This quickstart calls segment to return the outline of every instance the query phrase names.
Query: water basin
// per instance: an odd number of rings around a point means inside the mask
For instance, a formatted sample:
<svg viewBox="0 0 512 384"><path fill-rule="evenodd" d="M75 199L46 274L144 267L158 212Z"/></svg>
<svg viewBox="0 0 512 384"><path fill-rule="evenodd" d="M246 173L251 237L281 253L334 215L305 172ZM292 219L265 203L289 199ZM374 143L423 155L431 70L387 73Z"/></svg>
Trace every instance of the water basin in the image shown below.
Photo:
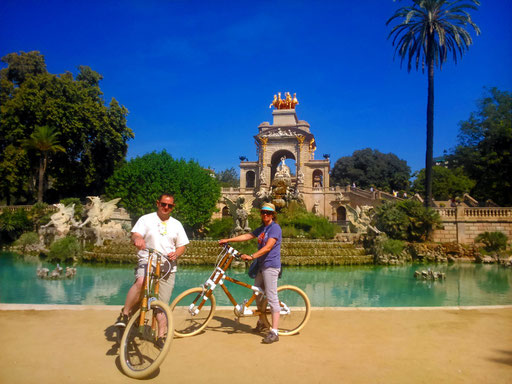
<svg viewBox="0 0 512 384"><path fill-rule="evenodd" d="M293 284L304 290L308 295L314 307L379 307L505 305L512 305L512 270L495 265L465 264L440 264L434 265L411 264L404 266L348 266L326 267L285 267L280 284ZM123 305L127 292L133 281L133 267L124 265L77 265L77 274L73 279L57 280L42 280L36 276L36 269L43 266L53 270L56 265L30 257L20 257L3 251L0 255L0 303L47 304ZM179 267L173 297L191 287L198 286L206 280L213 267L184 267ZM446 281L423 281L414 278L414 271L429 268L446 273ZM248 297L246 289L227 282L228 287L238 301ZM243 281L252 282L243 269L236 269L228 272L232 277ZM231 305L220 288L216 288L215 295L219 305Z"/></svg>

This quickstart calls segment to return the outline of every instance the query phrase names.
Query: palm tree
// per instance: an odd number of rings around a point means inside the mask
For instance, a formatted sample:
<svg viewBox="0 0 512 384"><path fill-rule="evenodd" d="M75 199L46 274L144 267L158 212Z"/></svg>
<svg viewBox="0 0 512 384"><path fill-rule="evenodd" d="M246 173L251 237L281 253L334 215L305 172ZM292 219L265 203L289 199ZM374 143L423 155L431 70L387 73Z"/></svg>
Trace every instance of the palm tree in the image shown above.
<svg viewBox="0 0 512 384"><path fill-rule="evenodd" d="M408 71L410 71L414 63L417 71L420 63L423 72L426 64L428 69L427 133L425 168L426 172L425 183L425 206L431 206L432 194L433 137L434 133L434 65L441 69L443 63L448 59L448 53L452 54L455 64L472 43L472 39L469 33L465 28L468 24L479 34L480 30L472 20L468 10L476 10L480 4L478 0L457 0L453 1L439 0L412 0L412 6L399 8L395 13L385 24L388 25L397 18L402 21L392 29L388 37L394 36L393 43L395 54L401 56L401 65L407 57L408 65Z"/></svg>
<svg viewBox="0 0 512 384"><path fill-rule="evenodd" d="M38 191L38 196L37 200L39 203L43 201L43 197L44 175L48 166L49 153L54 153L59 151L64 152L66 151L62 146L58 144L58 139L59 133L54 131L56 129L45 126L38 126L30 136L31 137L23 141L23 145L27 148L35 149L40 152L39 164Z"/></svg>

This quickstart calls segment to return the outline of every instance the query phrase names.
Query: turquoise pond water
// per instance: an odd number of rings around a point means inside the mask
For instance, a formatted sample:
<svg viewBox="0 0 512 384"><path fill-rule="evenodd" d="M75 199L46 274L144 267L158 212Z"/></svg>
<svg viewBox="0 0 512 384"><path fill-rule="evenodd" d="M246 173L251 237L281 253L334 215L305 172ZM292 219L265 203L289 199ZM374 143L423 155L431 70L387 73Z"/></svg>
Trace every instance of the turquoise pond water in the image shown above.
<svg viewBox="0 0 512 384"><path fill-rule="evenodd" d="M280 284L293 284L304 290L309 297L313 306L322 307L374 307L431 306L512 305L512 270L494 265L466 264L440 264L436 265L412 264L404 266L350 266L328 267L285 267ZM78 265L76 278L68 280L43 280L36 277L36 269L43 266L53 269L56 265L40 261L36 258L15 256L9 253L0 253L0 303L51 304L93 304L122 305L126 294L133 281L133 267L121 265ZM191 287L198 286L206 280L213 268L180 266L178 272L173 297ZM446 280L433 282L416 280L413 276L414 271L429 268L446 273ZM246 289L227 282L227 286L238 301L248 297ZM229 270L229 275L242 281L251 282L244 270ZM219 305L231 305L219 287L214 293Z"/></svg>

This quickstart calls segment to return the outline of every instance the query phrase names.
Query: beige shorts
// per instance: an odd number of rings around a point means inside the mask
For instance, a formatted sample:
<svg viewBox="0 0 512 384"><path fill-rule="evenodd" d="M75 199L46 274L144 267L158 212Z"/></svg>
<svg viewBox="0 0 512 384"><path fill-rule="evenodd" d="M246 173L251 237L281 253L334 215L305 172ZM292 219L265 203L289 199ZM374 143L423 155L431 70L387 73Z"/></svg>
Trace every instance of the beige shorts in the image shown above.
<svg viewBox="0 0 512 384"><path fill-rule="evenodd" d="M171 297L175 282L175 272L170 272L165 279L160 279L159 290L159 300L169 304L170 299ZM135 269L135 277L136 279L140 278L144 278L146 271L147 264L139 264Z"/></svg>

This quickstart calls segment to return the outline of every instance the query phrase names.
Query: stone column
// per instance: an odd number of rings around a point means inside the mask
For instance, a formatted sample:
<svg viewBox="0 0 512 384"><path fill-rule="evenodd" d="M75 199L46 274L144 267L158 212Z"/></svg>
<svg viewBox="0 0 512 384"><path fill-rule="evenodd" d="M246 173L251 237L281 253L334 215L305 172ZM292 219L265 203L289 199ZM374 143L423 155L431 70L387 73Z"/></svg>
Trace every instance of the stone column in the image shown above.
<svg viewBox="0 0 512 384"><path fill-rule="evenodd" d="M456 223L457 239L457 243L464 243L465 241L465 222L464 207L460 205L456 207L456 212L455 219Z"/></svg>

